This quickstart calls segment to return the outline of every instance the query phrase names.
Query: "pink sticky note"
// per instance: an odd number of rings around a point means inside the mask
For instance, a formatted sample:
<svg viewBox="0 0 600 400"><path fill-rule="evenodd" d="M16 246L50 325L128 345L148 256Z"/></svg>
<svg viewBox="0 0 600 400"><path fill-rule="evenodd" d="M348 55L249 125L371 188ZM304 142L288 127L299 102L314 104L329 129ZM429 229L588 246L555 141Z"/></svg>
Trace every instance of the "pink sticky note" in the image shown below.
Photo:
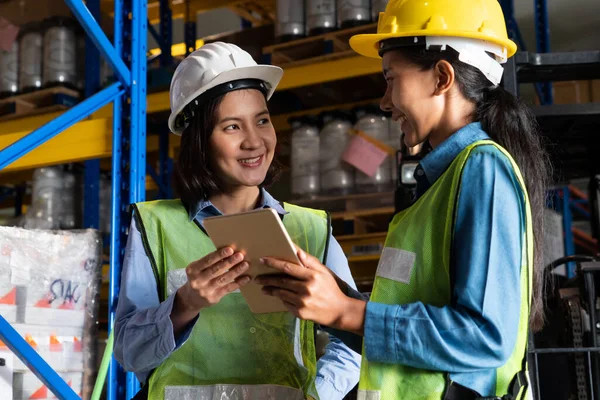
<svg viewBox="0 0 600 400"><path fill-rule="evenodd" d="M7 51L11 51L13 43L17 38L19 30L19 27L11 23L6 19L0 16L0 50Z"/></svg>
<svg viewBox="0 0 600 400"><path fill-rule="evenodd" d="M387 153L367 140L357 135L353 135L342 156L343 160L369 176L374 176L377 170L387 156Z"/></svg>

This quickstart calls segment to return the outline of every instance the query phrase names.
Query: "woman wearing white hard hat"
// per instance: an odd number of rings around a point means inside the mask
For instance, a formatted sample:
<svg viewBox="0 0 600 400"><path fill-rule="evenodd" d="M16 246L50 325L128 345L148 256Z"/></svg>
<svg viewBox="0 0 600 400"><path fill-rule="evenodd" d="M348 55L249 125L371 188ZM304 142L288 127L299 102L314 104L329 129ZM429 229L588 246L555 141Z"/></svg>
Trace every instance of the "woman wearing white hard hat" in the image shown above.
<svg viewBox="0 0 600 400"><path fill-rule="evenodd" d="M532 112L500 86L504 62L516 52L516 46L508 37L502 11L498 0L389 0L385 12L380 14L377 33L352 36L350 46L361 55L380 59L387 87L380 104L401 126L407 147L425 144L432 148L415 170L417 198L413 205L393 216L369 299L345 297L319 262L311 256L302 256L303 266L293 266L274 259L265 263L295 276L297 280L266 277L259 280L267 292L286 301L294 315L357 334L363 345L359 400L473 400L477 399L514 400L532 396L527 381L527 345L529 329L539 329L543 321L542 230L548 162ZM307 286L331 292L331 302L313 302Z"/></svg>
<svg viewBox="0 0 600 400"><path fill-rule="evenodd" d="M291 236L298 245L327 265L350 286L355 287L346 258L332 235L327 213L278 202L264 188L276 173L273 161L277 139L266 104L283 75L279 67L257 64L247 52L232 44L219 42L206 45L189 55L176 69L170 88L171 108L169 127L173 133L183 136L174 174L181 199L136 203L124 261L120 295L115 326L115 356L127 371L135 371L150 399L306 399L342 399L358 382L360 357L333 336L323 356L316 361L313 323L298 319L288 313L252 314L238 290L250 280L244 274L249 267L243 256L229 248L215 249L202 226L205 217L269 207L277 211Z"/></svg>

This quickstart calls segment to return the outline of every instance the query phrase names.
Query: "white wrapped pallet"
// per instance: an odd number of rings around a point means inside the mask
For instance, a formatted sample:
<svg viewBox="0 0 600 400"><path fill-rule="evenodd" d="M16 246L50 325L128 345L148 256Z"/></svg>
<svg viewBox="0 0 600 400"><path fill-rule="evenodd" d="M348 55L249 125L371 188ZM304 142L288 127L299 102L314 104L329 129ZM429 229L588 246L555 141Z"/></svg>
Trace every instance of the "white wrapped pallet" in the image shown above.
<svg viewBox="0 0 600 400"><path fill-rule="evenodd" d="M13 400L31 400L29 399L43 400L56 399L57 397L31 372L22 372L18 373L15 373L13 379ZM83 385L83 373L62 373L64 374L59 374L72 389L80 396L82 395Z"/></svg>
<svg viewBox="0 0 600 400"><path fill-rule="evenodd" d="M31 230L0 226L0 276L5 277L0 282L8 282L15 288L0 286L0 294L8 291L15 299L17 323L12 324L16 331L29 342L55 371L72 383L74 390L88 398L95 382L98 297L101 271L101 244L100 235L96 230L62 231ZM51 392L45 388L18 358L14 357L13 399L54 398ZM6 351L7 347L0 344L0 351Z"/></svg>
<svg viewBox="0 0 600 400"><path fill-rule="evenodd" d="M11 282L11 270L9 266L0 264L0 314L10 323L15 323L17 319L17 307L16 303L17 297L17 286Z"/></svg>
<svg viewBox="0 0 600 400"><path fill-rule="evenodd" d="M13 327L40 355L56 372L84 372L83 336L84 332L83 328L69 327L55 327L35 325L18 324L14 324ZM14 370L17 372L25 372L29 370L23 362L17 358L14 363ZM0 351L4 350L0 345Z"/></svg>

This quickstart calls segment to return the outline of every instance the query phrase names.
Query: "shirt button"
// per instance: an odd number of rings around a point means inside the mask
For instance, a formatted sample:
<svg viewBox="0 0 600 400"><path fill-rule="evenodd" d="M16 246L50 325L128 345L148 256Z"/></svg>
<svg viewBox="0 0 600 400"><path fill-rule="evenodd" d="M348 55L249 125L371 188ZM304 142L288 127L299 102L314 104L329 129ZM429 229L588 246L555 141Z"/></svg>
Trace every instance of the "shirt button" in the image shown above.
<svg viewBox="0 0 600 400"><path fill-rule="evenodd" d="M423 170L419 169L418 171L417 169L417 174L418 176L422 176L424 174Z"/></svg>

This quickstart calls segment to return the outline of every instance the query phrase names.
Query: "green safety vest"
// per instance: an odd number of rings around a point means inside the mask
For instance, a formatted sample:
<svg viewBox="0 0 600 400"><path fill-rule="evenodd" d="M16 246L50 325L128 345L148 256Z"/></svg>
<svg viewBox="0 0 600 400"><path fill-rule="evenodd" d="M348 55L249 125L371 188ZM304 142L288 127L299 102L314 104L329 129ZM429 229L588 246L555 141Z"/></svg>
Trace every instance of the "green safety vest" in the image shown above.
<svg viewBox="0 0 600 400"><path fill-rule="evenodd" d="M526 230L523 234L522 243L524 242L521 266L521 303L518 336L512 354L506 364L497 369L496 396L507 394L514 377L525 367L531 286L530 285L533 266L533 236L530 205L524 183L518 167L510 155L498 145L490 141L478 141L464 149L435 183L412 206L396 215L390 224L383 252L378 267L370 301L386 304L405 304L419 302L438 307L450 305L452 291L450 274L454 224L463 168L471 152L479 145L493 145L507 156L518 179L525 197L525 206L521 213L526 217ZM404 365L372 362L363 356L358 400L441 400L448 382L446 373L414 368Z"/></svg>
<svg viewBox="0 0 600 400"><path fill-rule="evenodd" d="M313 323L295 318L289 313L252 314L244 298L238 291L224 296L218 304L202 310L188 340L168 357L152 374L149 380L149 399L198 399L243 398L278 399L304 399L308 396L319 399L315 388L316 360ZM145 248L153 267L161 302L186 282L185 267L215 250L213 243L194 221L189 220L187 211L179 199L138 203L135 214ZM309 253L322 260L326 250L329 231L329 221L325 212L284 204L287 213L283 218L283 223L293 242Z"/></svg>

